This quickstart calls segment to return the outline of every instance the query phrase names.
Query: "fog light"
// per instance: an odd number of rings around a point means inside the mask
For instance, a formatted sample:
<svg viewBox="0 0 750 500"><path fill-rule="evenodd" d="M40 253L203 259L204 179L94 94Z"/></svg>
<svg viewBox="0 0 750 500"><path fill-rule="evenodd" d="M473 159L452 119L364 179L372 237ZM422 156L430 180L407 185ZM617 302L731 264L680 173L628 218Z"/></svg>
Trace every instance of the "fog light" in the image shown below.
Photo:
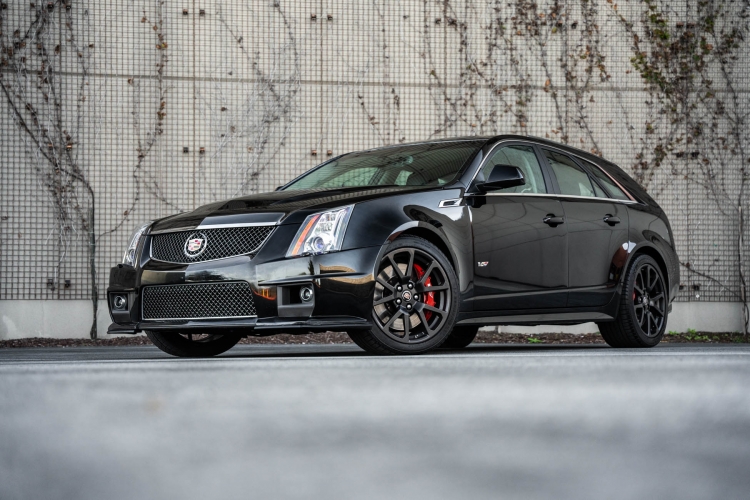
<svg viewBox="0 0 750 500"><path fill-rule="evenodd" d="M126 296L116 295L113 300L113 305L114 309L119 310L125 310L127 307L127 298Z"/></svg>
<svg viewBox="0 0 750 500"><path fill-rule="evenodd" d="M300 299L304 302L309 302L313 297L313 291L312 287L308 286L302 286L300 290Z"/></svg>

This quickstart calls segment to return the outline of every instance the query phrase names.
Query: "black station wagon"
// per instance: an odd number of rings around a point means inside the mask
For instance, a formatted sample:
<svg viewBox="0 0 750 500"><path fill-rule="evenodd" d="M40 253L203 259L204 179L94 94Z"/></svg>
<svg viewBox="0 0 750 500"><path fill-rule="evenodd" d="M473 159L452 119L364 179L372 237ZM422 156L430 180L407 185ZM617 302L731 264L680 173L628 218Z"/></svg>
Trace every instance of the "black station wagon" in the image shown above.
<svg viewBox="0 0 750 500"><path fill-rule="evenodd" d="M417 354L440 347L463 348L472 342L480 326L597 323L606 342L613 347L652 347L661 340L680 279L671 226L659 205L618 166L585 152L538 138L506 135L450 139L378 148L336 156L272 192L223 201L137 226L121 263L111 270L108 294L112 333L144 332L162 351L179 356L213 356L228 350L243 337L344 330L358 346L373 354Z"/></svg>

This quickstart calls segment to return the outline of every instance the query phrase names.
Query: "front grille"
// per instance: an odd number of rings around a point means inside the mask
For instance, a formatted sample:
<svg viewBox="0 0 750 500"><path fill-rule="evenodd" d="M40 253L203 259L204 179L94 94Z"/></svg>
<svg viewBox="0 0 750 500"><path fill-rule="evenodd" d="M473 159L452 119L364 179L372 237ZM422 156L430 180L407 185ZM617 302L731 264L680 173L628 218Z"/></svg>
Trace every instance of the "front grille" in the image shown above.
<svg viewBox="0 0 750 500"><path fill-rule="evenodd" d="M189 231L172 232L152 235L151 246L151 258L161 261L175 263L189 263L200 262L256 253L272 232L275 226L252 226L248 227L234 227L207 229L197 229ZM193 255L188 251L188 239L198 238L203 240L203 249Z"/></svg>
<svg viewBox="0 0 750 500"><path fill-rule="evenodd" d="M147 286L142 289L142 315L144 320L193 319L250 317L256 315L252 290L248 282L229 282L225 283L210 283L155 286Z"/></svg>

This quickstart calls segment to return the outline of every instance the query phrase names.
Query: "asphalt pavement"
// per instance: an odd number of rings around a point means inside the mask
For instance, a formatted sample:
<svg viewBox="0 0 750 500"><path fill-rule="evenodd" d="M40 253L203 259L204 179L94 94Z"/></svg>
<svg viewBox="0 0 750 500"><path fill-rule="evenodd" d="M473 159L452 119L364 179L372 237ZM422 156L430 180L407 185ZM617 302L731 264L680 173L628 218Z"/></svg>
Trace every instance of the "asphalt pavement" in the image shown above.
<svg viewBox="0 0 750 500"><path fill-rule="evenodd" d="M424 356L370 357L351 345L242 345L217 358L204 360L174 359L151 347L0 349L0 499L181 499L256 498L344 499L423 498L727 499L750 498L750 345L666 345L648 350L617 350L602 346L507 346L479 344L460 351L446 351Z"/></svg>

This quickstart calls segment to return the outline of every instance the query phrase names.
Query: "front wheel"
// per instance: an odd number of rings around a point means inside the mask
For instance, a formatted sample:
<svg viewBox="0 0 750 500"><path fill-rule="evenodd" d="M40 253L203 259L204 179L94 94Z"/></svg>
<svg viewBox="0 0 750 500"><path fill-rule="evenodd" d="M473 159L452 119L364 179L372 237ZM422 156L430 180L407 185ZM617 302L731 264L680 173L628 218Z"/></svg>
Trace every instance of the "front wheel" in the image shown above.
<svg viewBox="0 0 750 500"><path fill-rule="evenodd" d="M180 357L210 357L218 355L230 349L239 342L242 336L238 334L211 334L189 333L167 333L145 330L147 336L158 348L166 353Z"/></svg>
<svg viewBox="0 0 750 500"><path fill-rule="evenodd" d="M349 335L356 344L371 354L414 354L423 353L440 346L449 335L455 322L459 303L457 277L446 256L431 243L418 237L406 236L396 240L389 245L378 267L375 283L372 307L372 320L375 326L370 330L349 332Z"/></svg>
<svg viewBox="0 0 750 500"><path fill-rule="evenodd" d="M627 348L656 346L664 335L667 321L668 293L665 282L658 264L653 258L647 255L640 255L634 259L625 277L619 310L618 314L614 322L598 324L601 335L610 346Z"/></svg>

